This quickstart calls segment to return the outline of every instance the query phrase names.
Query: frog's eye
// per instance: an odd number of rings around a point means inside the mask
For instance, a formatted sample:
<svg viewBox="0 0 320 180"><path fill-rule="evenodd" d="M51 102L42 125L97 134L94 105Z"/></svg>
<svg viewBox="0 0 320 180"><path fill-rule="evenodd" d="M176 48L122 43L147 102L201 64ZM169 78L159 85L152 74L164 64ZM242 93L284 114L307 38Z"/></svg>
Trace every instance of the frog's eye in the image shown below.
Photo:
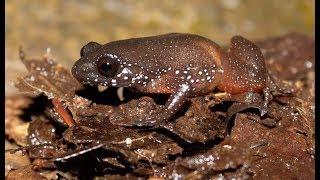
<svg viewBox="0 0 320 180"><path fill-rule="evenodd" d="M113 77L115 76L118 71L120 66L119 62L112 59L108 57L104 57L106 58L99 59L98 64L97 62L97 67L100 74L108 78Z"/></svg>

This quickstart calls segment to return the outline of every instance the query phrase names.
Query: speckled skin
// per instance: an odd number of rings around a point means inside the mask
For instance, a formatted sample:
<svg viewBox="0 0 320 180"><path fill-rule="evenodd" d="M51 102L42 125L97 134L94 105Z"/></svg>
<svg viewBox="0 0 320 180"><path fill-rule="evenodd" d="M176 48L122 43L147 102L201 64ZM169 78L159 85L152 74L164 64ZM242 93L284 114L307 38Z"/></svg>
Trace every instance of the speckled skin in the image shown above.
<svg viewBox="0 0 320 180"><path fill-rule="evenodd" d="M111 42L104 45L92 42L83 47L81 51L81 57L74 65L72 69L72 74L82 83L93 85L100 85L120 87L129 87L142 92L149 93L162 93L171 94L167 102L163 111L154 117L151 117L147 120L141 120L141 126L147 125L152 126L160 121L167 120L180 109L189 96L190 97L208 93L217 88L224 92L235 94L247 92L259 92L263 90L266 85L266 72L264 59L260 50L256 45L240 36L234 36L231 40L231 45L229 50L225 51L221 49L219 45L208 39L197 35L189 34L172 33L156 36L129 39Z"/></svg>

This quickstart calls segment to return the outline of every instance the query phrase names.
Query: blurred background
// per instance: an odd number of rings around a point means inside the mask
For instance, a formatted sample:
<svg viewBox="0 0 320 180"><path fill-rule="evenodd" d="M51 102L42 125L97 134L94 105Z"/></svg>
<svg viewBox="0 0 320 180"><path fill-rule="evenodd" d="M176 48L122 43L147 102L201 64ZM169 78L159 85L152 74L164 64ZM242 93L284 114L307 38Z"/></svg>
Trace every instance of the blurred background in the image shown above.
<svg viewBox="0 0 320 180"><path fill-rule="evenodd" d="M252 40L276 36L292 32L300 32L314 37L314 18L315 11L314 0L292 0L288 1L270 0L266 1L258 0L145 0L93 0L89 1L79 0L70 0L66 1L60 0L49 1L31 0L5 0L5 56L6 82L5 87L6 95L11 95L17 92L11 84L18 76L27 73L18 56L18 47L22 45L28 57L40 58L49 47L59 63L69 67L78 59L81 47L91 40L104 44L110 41L135 37L155 35L171 32L182 32L198 34L209 38L221 45L228 44L231 37L236 34L242 35Z"/></svg>

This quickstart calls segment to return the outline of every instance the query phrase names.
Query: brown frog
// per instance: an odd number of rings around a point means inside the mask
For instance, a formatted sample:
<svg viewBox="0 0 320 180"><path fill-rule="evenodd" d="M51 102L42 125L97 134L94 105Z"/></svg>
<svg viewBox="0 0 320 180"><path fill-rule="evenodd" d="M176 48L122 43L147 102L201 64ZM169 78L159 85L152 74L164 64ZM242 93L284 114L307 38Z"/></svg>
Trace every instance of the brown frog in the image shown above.
<svg viewBox="0 0 320 180"><path fill-rule="evenodd" d="M250 41L240 36L232 36L230 48L228 50L224 50L214 42L204 37L191 34L171 33L155 36L129 39L110 42L104 45L99 44L95 42L90 42L81 49L81 57L74 65L72 69L72 73L76 79L85 84L110 86L119 87L128 87L144 93L153 93L170 94L169 98L163 110L147 120L140 120L139 126L153 126L169 119L179 110L189 97L207 94L217 88L221 91L233 94L239 94L249 92L261 92L265 89L267 80L267 73L263 55L258 47Z"/></svg>

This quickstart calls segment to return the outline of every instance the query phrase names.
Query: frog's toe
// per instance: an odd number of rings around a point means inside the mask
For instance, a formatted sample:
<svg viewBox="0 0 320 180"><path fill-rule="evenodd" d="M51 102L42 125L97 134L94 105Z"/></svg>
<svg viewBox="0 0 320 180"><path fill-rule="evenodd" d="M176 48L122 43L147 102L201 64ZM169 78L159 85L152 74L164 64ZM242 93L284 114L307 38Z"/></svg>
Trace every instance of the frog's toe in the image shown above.
<svg viewBox="0 0 320 180"><path fill-rule="evenodd" d="M258 108L259 112L260 110L260 116L263 116L267 114L268 110L269 109L265 106L261 106L259 107Z"/></svg>
<svg viewBox="0 0 320 180"><path fill-rule="evenodd" d="M258 109L260 113L260 116L262 116L266 115L268 111L268 107L263 103L250 103L236 102L232 104L227 111L226 119L226 123L227 125L234 114L235 116L235 114L250 108Z"/></svg>

